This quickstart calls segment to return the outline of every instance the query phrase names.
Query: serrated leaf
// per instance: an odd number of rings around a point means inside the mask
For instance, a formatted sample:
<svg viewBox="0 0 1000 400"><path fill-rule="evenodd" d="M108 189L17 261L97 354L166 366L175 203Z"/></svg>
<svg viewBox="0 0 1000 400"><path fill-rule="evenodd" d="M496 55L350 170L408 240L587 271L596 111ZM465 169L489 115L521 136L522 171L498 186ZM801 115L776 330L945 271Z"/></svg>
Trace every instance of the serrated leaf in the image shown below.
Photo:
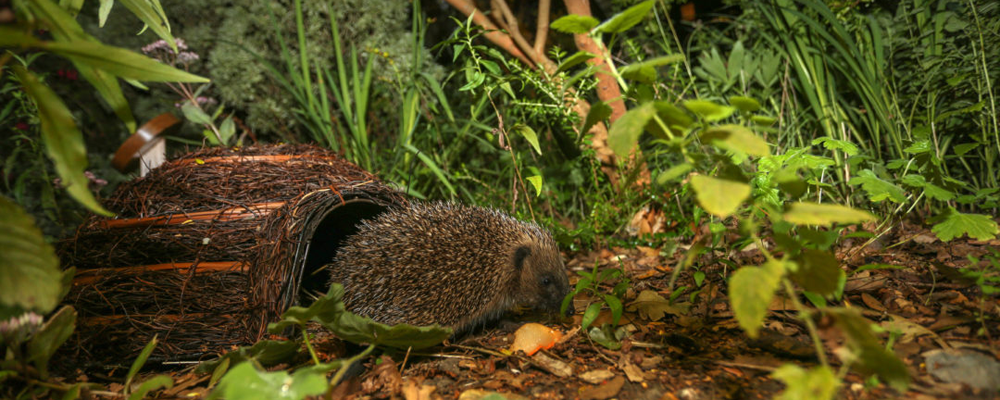
<svg viewBox="0 0 1000 400"><path fill-rule="evenodd" d="M748 154L762 157L770 155L768 143L763 139L755 134L748 128L738 125L729 124L710 128L701 132L700 137L704 142L714 145L723 149L739 151Z"/></svg>
<svg viewBox="0 0 1000 400"><path fill-rule="evenodd" d="M771 261L760 267L743 267L736 271L729 280L728 291L733 312L739 324L747 333L749 337L756 338L766 316L768 307L779 286L785 270L780 261Z"/></svg>
<svg viewBox="0 0 1000 400"><path fill-rule="evenodd" d="M88 186L90 182L84 174L88 162L82 134L75 124L71 113L63 102L50 88L39 82L34 75L19 65L14 65L14 71L24 86L25 91L37 105L43 140L48 155L52 160L67 192L77 201L95 213L106 216L114 215L102 207L94 197Z"/></svg>
<svg viewBox="0 0 1000 400"><path fill-rule="evenodd" d="M226 399L259 400L284 399L293 400L299 400L324 393L327 389L328 384L325 373L314 370L305 369L290 375L285 370L272 372L259 371L250 363L241 363L230 370L220 381L217 391ZM213 396L217 395L213 391Z"/></svg>
<svg viewBox="0 0 1000 400"><path fill-rule="evenodd" d="M831 252L806 248L796 258L798 268L790 276L793 281L804 289L824 296L833 295L838 288L838 282L844 271L840 269L838 260Z"/></svg>
<svg viewBox="0 0 1000 400"><path fill-rule="evenodd" d="M585 134L596 124L604 121L612 114L612 108L603 101L599 101L592 104L587 116L581 132Z"/></svg>
<svg viewBox="0 0 1000 400"><path fill-rule="evenodd" d="M646 103L627 112L618 119L611 127L609 131L608 144L618 157L624 158L629 156L632 150L636 145L645 127L656 111L652 103Z"/></svg>
<svg viewBox="0 0 1000 400"><path fill-rule="evenodd" d="M680 54L672 54L674 55L663 56L654 58L641 62L628 65L618 71L623 78L646 83L651 83L655 81L656 77L656 68L660 66L676 63L684 60L684 56Z"/></svg>
<svg viewBox="0 0 1000 400"><path fill-rule="evenodd" d="M821 144L828 149L841 151L850 156L856 155L858 152L857 146L850 142L829 137L823 137L812 140L812 145Z"/></svg>
<svg viewBox="0 0 1000 400"><path fill-rule="evenodd" d="M46 314L56 307L60 299L61 289L61 274L59 268L59 261L52 246L47 243L41 230L37 228L33 219L18 205L4 196L0 196L0 304L2 309L10 309L29 310L41 314ZM0 315L0 322L16 315Z"/></svg>
<svg viewBox="0 0 1000 400"><path fill-rule="evenodd" d="M47 376L48 366L48 362L57 349L68 339L74 330L77 314L75 310L72 306L63 306L60 310L50 317L32 337L27 345L28 351L27 361L33 364L41 373L43 377Z"/></svg>
<svg viewBox="0 0 1000 400"><path fill-rule="evenodd" d="M834 204L821 204L805 202L798 202L790 205L789 209L783 214L783 219L788 222L799 225L827 225L836 223L851 224L875 220L875 216L867 212L859 210L846 206Z"/></svg>
<svg viewBox="0 0 1000 400"><path fill-rule="evenodd" d="M955 193L927 181L922 175L911 174L903 177L901 181L905 184L923 189L925 195L929 198L942 201L949 201L955 198Z"/></svg>
<svg viewBox="0 0 1000 400"><path fill-rule="evenodd" d="M663 318L666 314L677 315L683 315L684 311L681 308L671 305L669 301L654 290L643 290L631 304L626 309L631 312L637 312L641 317L650 321L658 321Z"/></svg>
<svg viewBox="0 0 1000 400"><path fill-rule="evenodd" d="M865 373L875 373L892 387L904 393L910 380L905 364L892 353L884 348L875 335L871 327L872 323L861 316L859 311L852 309L835 308L826 310L833 317L837 327L844 333L847 338L848 347L857 359L856 363L859 370Z"/></svg>
<svg viewBox="0 0 1000 400"><path fill-rule="evenodd" d="M707 122L716 122L729 117L736 111L735 107L720 105L707 100L688 100L683 102L683 106Z"/></svg>
<svg viewBox="0 0 1000 400"><path fill-rule="evenodd" d="M540 195L541 194L543 179L541 175L537 175L526 178L532 185L535 189L536 191L536 195Z"/></svg>
<svg viewBox="0 0 1000 400"><path fill-rule="evenodd" d="M533 147L537 154L541 155L542 154L537 134L531 127L523 124L516 124L511 128L510 132L519 134L523 136L531 145Z"/></svg>
<svg viewBox="0 0 1000 400"><path fill-rule="evenodd" d="M562 62L558 67L555 72L555 74L565 71L575 66L585 62L597 56L593 54L585 51L579 51L571 56L562 61Z"/></svg>
<svg viewBox="0 0 1000 400"><path fill-rule="evenodd" d="M585 16L574 14L570 14L553 21L550 25L551 28L564 33L579 34L583 34L588 32L599 24L601 22L592 16Z"/></svg>
<svg viewBox="0 0 1000 400"><path fill-rule="evenodd" d="M906 202L905 190L896 185L878 178L871 170L862 170L854 177L849 180L848 184L853 186L860 185L865 191L872 202L880 202L887 199L897 203L902 203Z"/></svg>
<svg viewBox="0 0 1000 400"><path fill-rule="evenodd" d="M710 177L703 175L693 175L690 180L691 187L695 190L697 199L700 206L708 212L721 218L725 218L734 213L739 207L749 196L751 192L750 186L744 183Z"/></svg>
<svg viewBox="0 0 1000 400"><path fill-rule="evenodd" d="M987 215L975 214L963 214L950 207L943 215L936 218L939 222L934 225L931 230L941 240L946 242L966 234L971 238L978 240L990 240L995 238L998 233L998 224Z"/></svg>
<svg viewBox="0 0 1000 400"><path fill-rule="evenodd" d="M131 51L84 40L73 40L65 42L40 42L38 47L69 58L73 61L88 65L97 69L105 71L119 77L141 81L168 82L186 82L207 83L208 79L186 72Z"/></svg>
<svg viewBox="0 0 1000 400"><path fill-rule="evenodd" d="M596 31L606 33L620 33L632 27L642 21L643 18L649 15L654 5L654 0L649 0L633 6L607 20L595 28Z"/></svg>
<svg viewBox="0 0 1000 400"><path fill-rule="evenodd" d="M840 382L829 367L819 366L806 370L794 364L784 364L772 373L772 377L780 380L785 383L786 389L775 398L782 400L834 400Z"/></svg>
<svg viewBox="0 0 1000 400"><path fill-rule="evenodd" d="M761 107L759 102L753 98L741 96L733 96L729 98L730 104L734 106L742 112L746 113L750 113L758 111Z"/></svg>

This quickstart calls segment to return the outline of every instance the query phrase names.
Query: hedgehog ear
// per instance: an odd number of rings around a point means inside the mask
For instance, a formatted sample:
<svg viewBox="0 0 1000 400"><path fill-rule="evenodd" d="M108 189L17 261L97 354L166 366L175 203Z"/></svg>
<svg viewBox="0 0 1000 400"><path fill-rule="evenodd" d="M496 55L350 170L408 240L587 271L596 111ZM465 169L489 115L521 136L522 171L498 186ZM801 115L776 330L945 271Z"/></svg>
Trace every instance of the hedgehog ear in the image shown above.
<svg viewBox="0 0 1000 400"><path fill-rule="evenodd" d="M531 249L527 246L521 246L516 249L513 260L515 269L519 271L522 270L525 259L531 254Z"/></svg>

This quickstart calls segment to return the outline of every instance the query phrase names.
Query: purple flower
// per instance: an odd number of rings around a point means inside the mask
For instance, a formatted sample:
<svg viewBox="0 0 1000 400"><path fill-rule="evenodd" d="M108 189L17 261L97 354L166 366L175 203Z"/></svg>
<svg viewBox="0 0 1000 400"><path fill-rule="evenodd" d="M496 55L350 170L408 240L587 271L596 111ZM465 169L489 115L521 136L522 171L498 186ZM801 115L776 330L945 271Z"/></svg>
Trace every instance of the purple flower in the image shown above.
<svg viewBox="0 0 1000 400"><path fill-rule="evenodd" d="M15 344L19 344L23 342L38 330L44 320L42 316L33 312L28 312L0 322L0 338L4 342Z"/></svg>
<svg viewBox="0 0 1000 400"><path fill-rule="evenodd" d="M181 63L188 64L199 59L199 55L197 53L184 51L184 52L179 53L177 57L177 61Z"/></svg>

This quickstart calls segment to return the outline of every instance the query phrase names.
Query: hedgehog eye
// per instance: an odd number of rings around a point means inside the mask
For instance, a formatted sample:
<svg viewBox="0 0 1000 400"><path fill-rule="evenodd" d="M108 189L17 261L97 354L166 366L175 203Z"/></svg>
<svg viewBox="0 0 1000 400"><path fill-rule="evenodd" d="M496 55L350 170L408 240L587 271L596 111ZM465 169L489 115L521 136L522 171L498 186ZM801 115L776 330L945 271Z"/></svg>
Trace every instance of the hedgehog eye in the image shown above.
<svg viewBox="0 0 1000 400"><path fill-rule="evenodd" d="M542 278L541 283L546 286L551 285L552 282L550 277L547 276Z"/></svg>

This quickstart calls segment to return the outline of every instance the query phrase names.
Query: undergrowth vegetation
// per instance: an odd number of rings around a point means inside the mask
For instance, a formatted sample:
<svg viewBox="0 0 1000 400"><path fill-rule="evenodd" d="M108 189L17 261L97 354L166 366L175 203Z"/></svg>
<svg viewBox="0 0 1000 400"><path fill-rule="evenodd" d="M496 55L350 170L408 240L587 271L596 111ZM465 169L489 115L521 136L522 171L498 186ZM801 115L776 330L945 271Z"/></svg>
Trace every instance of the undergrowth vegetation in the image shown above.
<svg viewBox="0 0 1000 400"><path fill-rule="evenodd" d="M567 251L645 244L672 253L679 242L692 242L665 299L654 293L647 299L672 305L683 292L696 301L698 287L673 288L676 277L704 252L752 249L763 254L762 265L736 265L726 279L731 307L742 330L755 337L775 296L790 300L812 339L820 366L807 370L789 364L774 374L791 388L830 398L846 372L831 368L815 325L820 316L831 318L850 343L843 363L903 391L908 383L907 371L866 319L841 303L846 275L832 249L845 233L873 241L905 219L928 225L942 242L965 236L984 241L1000 234L995 217L1000 206L1000 89L1000 4L986 1L904 0L894 4L808 0L753 1L728 8L730 16L682 25L670 18L672 1L621 2L604 18L563 11L535 33L536 46L511 45L523 36L484 28L476 13L429 16L415 0L406 19L396 6L361 14L381 17L346 19L341 5L305 0L212 3L231 31L219 33L193 22L167 23L185 17L156 1L61 2L13 1L14 21L0 24L0 154L2 158L0 319L4 321L1 381L18 382L21 396L79 391L82 384L46 384L48 359L73 329L75 314L70 306L55 311L73 271L61 272L49 241L71 230L87 212L111 215L97 200L104 184L128 178L110 171L106 155L137 127L130 103L164 112L175 106L198 129L174 141L189 145L247 145L250 141L301 141L325 146L418 199L444 199L493 206L546 225ZM297 397L326 392L352 363L375 349L434 345L449 335L436 329L378 327L383 337L351 336L350 330L371 331L370 322L344 312L335 289L311 308L294 308L268 330L276 334L298 329L311 319L354 342L372 344L353 359L323 363L315 355L306 332L300 341L266 343L237 351L204 368L222 396L240 398L240 380L259 379L276 392L287 378L302 388ZM573 294L588 293L595 300L584 312L582 330L596 343L614 349L628 332L616 330L630 282L623 269L596 270L583 271ZM141 55L135 38L123 33L88 33L93 20L129 27L137 18L154 33L142 35L166 64ZM262 371L261 355L297 350L305 344L314 363L291 373ZM984 294L997 291L994 274L967 270ZM199 66L177 59L188 45L206 49ZM90 85L82 95L78 83L65 80L66 71L77 72ZM604 307L615 316L611 324L591 326ZM141 393L173 384L155 376ZM109 13L108 2L132 12L135 17ZM451 34L432 42L430 34L443 25ZM199 100L211 93L220 95L220 104ZM706 275L693 271L699 287ZM987 258L996 271L997 255Z"/></svg>

